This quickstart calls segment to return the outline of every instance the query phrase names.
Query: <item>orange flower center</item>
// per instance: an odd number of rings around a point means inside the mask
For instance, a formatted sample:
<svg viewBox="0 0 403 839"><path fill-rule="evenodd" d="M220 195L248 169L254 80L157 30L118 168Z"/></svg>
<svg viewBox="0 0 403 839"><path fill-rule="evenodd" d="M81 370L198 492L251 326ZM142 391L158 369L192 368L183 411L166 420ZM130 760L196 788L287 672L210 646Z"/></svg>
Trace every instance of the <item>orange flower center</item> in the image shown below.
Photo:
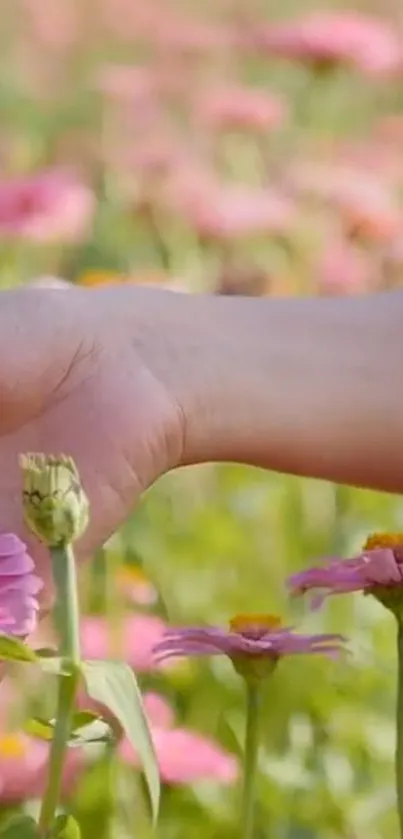
<svg viewBox="0 0 403 839"><path fill-rule="evenodd" d="M19 735L10 734L0 737L0 759L15 759L22 758L26 753L26 745Z"/></svg>
<svg viewBox="0 0 403 839"><path fill-rule="evenodd" d="M262 637L271 630L278 629L281 625L281 617L271 614L239 614L232 618L229 624L230 630L248 637L258 639Z"/></svg>
<svg viewBox="0 0 403 839"><path fill-rule="evenodd" d="M369 536L364 545L364 551L376 550L377 549L389 549L393 551L397 562L403 562L403 532L399 532L395 533L376 533Z"/></svg>

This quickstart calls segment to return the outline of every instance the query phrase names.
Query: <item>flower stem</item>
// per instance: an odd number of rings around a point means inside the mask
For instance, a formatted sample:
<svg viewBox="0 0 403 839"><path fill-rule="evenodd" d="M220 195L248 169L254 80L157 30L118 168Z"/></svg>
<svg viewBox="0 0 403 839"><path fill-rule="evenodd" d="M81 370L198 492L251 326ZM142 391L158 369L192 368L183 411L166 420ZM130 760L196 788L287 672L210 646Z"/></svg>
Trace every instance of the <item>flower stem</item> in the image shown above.
<svg viewBox="0 0 403 839"><path fill-rule="evenodd" d="M259 740L259 705L260 693L259 686L247 680L246 684L247 694L246 727L244 761L244 777L242 803L241 839L253 839L254 827L255 801L255 796L257 769L257 763Z"/></svg>
<svg viewBox="0 0 403 839"><path fill-rule="evenodd" d="M46 839L52 827L58 804L60 794L65 754L70 734L75 695L79 679L80 669L79 615L75 560L72 545L66 545L51 549L54 576L57 594L56 620L60 637L59 653L62 658L62 671L59 678L56 720L49 761L47 787L43 800L39 820L40 836Z"/></svg>
<svg viewBox="0 0 403 839"><path fill-rule="evenodd" d="M396 787L399 825L400 829L400 839L403 839L403 623L398 617L398 677L397 700L396 725Z"/></svg>

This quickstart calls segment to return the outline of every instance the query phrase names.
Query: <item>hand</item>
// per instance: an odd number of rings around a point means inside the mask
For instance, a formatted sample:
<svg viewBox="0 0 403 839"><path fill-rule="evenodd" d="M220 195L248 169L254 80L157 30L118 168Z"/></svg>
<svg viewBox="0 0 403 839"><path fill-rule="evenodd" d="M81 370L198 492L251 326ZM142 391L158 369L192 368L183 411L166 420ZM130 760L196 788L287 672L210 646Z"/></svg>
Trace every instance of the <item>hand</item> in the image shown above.
<svg viewBox="0 0 403 839"><path fill-rule="evenodd" d="M45 580L43 607L47 609L52 598L49 558L46 550L33 539L22 523L21 490L18 455L23 452L66 453L75 459L91 504L91 520L87 533L77 545L77 556L90 555L123 521L144 489L159 475L180 462L183 433L182 413L175 396L153 371L152 364L159 370L169 342L155 334L156 308L147 301L160 300L159 293L133 288L127 293L124 288L85 290L68 287L64 289L29 289L2 293L0 316L0 530L17 532L27 542L40 574ZM162 293L165 311L174 295Z"/></svg>

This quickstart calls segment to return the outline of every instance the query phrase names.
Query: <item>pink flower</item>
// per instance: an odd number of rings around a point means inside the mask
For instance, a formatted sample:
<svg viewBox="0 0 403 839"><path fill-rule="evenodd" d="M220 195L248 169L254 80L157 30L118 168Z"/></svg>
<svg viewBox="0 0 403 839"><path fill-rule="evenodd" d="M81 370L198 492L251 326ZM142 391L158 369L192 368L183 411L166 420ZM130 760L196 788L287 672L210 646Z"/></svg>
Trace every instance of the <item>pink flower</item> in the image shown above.
<svg viewBox="0 0 403 839"><path fill-rule="evenodd" d="M181 627L168 630L163 638L154 648L154 654L157 662L165 661L174 657L193 656L227 655L237 666L241 662L246 665L256 663L261 664L265 662L274 663L284 656L299 654L332 654L340 650L343 636L333 634L305 635L295 634L291 628L281 627L279 617L270 615L239 615L231 621L229 631L209 626Z"/></svg>
<svg viewBox="0 0 403 839"><path fill-rule="evenodd" d="M264 131L276 128L283 124L287 115L287 108L284 100L263 90L254 89L239 85L212 89L210 92L204 94L196 105L197 110L204 121L214 128L223 130L230 129Z"/></svg>
<svg viewBox="0 0 403 839"><path fill-rule="evenodd" d="M37 596L42 587L42 582L34 573L34 564L27 552L25 544L15 535L11 533L2 533L0 537L0 633L23 637L33 632L36 626L39 607Z"/></svg>
<svg viewBox="0 0 403 839"><path fill-rule="evenodd" d="M291 576L288 580L288 586L292 594L297 595L312 590L318 589L323 591L314 601L314 606L320 606L326 596L360 591L383 595L389 590L403 589L403 534L375 534L367 540L363 552L349 559L331 558L323 561L323 565L315 567Z"/></svg>
<svg viewBox="0 0 403 839"><path fill-rule="evenodd" d="M289 187L314 199L328 203L339 211L348 232L378 243L384 243L393 239L402 228L402 211L393 190L380 178L351 165L314 164L307 163L290 168L287 178Z"/></svg>
<svg viewBox="0 0 403 839"><path fill-rule="evenodd" d="M391 25L376 18L353 11L349 12L320 11L311 13L302 19L265 27L257 34L257 39L270 52L290 59L299 60L321 66L345 63L369 75L382 75L395 72L400 68L402 59L402 45Z"/></svg>
<svg viewBox="0 0 403 839"><path fill-rule="evenodd" d="M169 195L168 199L172 209L176 209L196 231L202 237L228 240L245 237L268 234L275 235L283 235L288 232L295 219L295 208L291 201L281 193L272 190L235 185L221 185L199 171L191 173L180 173L174 176L169 186Z"/></svg>
<svg viewBox="0 0 403 839"><path fill-rule="evenodd" d="M237 758L224 750L215 741L189 729L174 726L174 712L165 699L157 694L149 693L144 696L144 703L149 722L162 780L171 784L190 784L204 779L224 784L230 784L236 781L238 774ZM128 740L123 740L120 746L120 755L123 761L138 767L140 763L138 756Z"/></svg>
<svg viewBox="0 0 403 839"><path fill-rule="evenodd" d="M158 599L158 592L153 584L138 566L130 565L123 565L117 570L116 581L118 590L129 602L143 606L149 606L155 604Z"/></svg>
<svg viewBox="0 0 403 839"><path fill-rule="evenodd" d="M45 789L48 768L49 752L49 743L26 735L17 731L16 733L0 733L0 803L9 805L40 797ZM84 764L84 757L82 749L69 749L63 775L63 789L66 794L74 784Z"/></svg>
<svg viewBox="0 0 403 839"><path fill-rule="evenodd" d="M104 618L95 616L87 616L82 621L82 632L81 636L83 657L91 659L104 659L111 655L121 658L127 662L138 672L149 671L155 669L155 663L153 655L153 648L163 637L166 627L163 621L158 617L146 615L134 615L123 619L121 626L112 627Z"/></svg>
<svg viewBox="0 0 403 839"><path fill-rule="evenodd" d="M92 191L67 171L51 170L32 175L6 180L0 183L0 238L19 238L33 243L42 244L54 242L78 242L87 235L94 214L94 197Z"/></svg>

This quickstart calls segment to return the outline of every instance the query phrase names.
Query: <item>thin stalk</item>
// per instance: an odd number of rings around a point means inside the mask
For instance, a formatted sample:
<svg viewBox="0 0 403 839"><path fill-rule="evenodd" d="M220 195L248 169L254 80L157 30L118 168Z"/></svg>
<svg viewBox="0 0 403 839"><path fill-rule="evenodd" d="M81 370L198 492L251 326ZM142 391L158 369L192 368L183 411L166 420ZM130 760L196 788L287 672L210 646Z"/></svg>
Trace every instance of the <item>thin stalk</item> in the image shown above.
<svg viewBox="0 0 403 839"><path fill-rule="evenodd" d="M256 792L257 764L259 741L259 708L260 690L259 686L251 682L247 681L246 685L247 693L246 726L245 741L244 764L244 776L242 802L241 839L253 839L254 831L255 804Z"/></svg>
<svg viewBox="0 0 403 839"><path fill-rule="evenodd" d="M75 697L79 679L80 657L79 622L79 612L75 561L72 545L51 548L54 576L57 594L56 621L58 625L60 641L59 651L62 658L62 671L59 678L56 720L49 761L47 785L42 804L39 820L40 835L44 839L48 836L54 821L60 795L65 755L71 729L71 721L74 708Z"/></svg>
<svg viewBox="0 0 403 839"><path fill-rule="evenodd" d="M396 720L396 759L395 763L396 775L396 786L398 815L400 831L399 830L400 839L403 839L403 625L402 621L398 617L398 680L397 697Z"/></svg>

